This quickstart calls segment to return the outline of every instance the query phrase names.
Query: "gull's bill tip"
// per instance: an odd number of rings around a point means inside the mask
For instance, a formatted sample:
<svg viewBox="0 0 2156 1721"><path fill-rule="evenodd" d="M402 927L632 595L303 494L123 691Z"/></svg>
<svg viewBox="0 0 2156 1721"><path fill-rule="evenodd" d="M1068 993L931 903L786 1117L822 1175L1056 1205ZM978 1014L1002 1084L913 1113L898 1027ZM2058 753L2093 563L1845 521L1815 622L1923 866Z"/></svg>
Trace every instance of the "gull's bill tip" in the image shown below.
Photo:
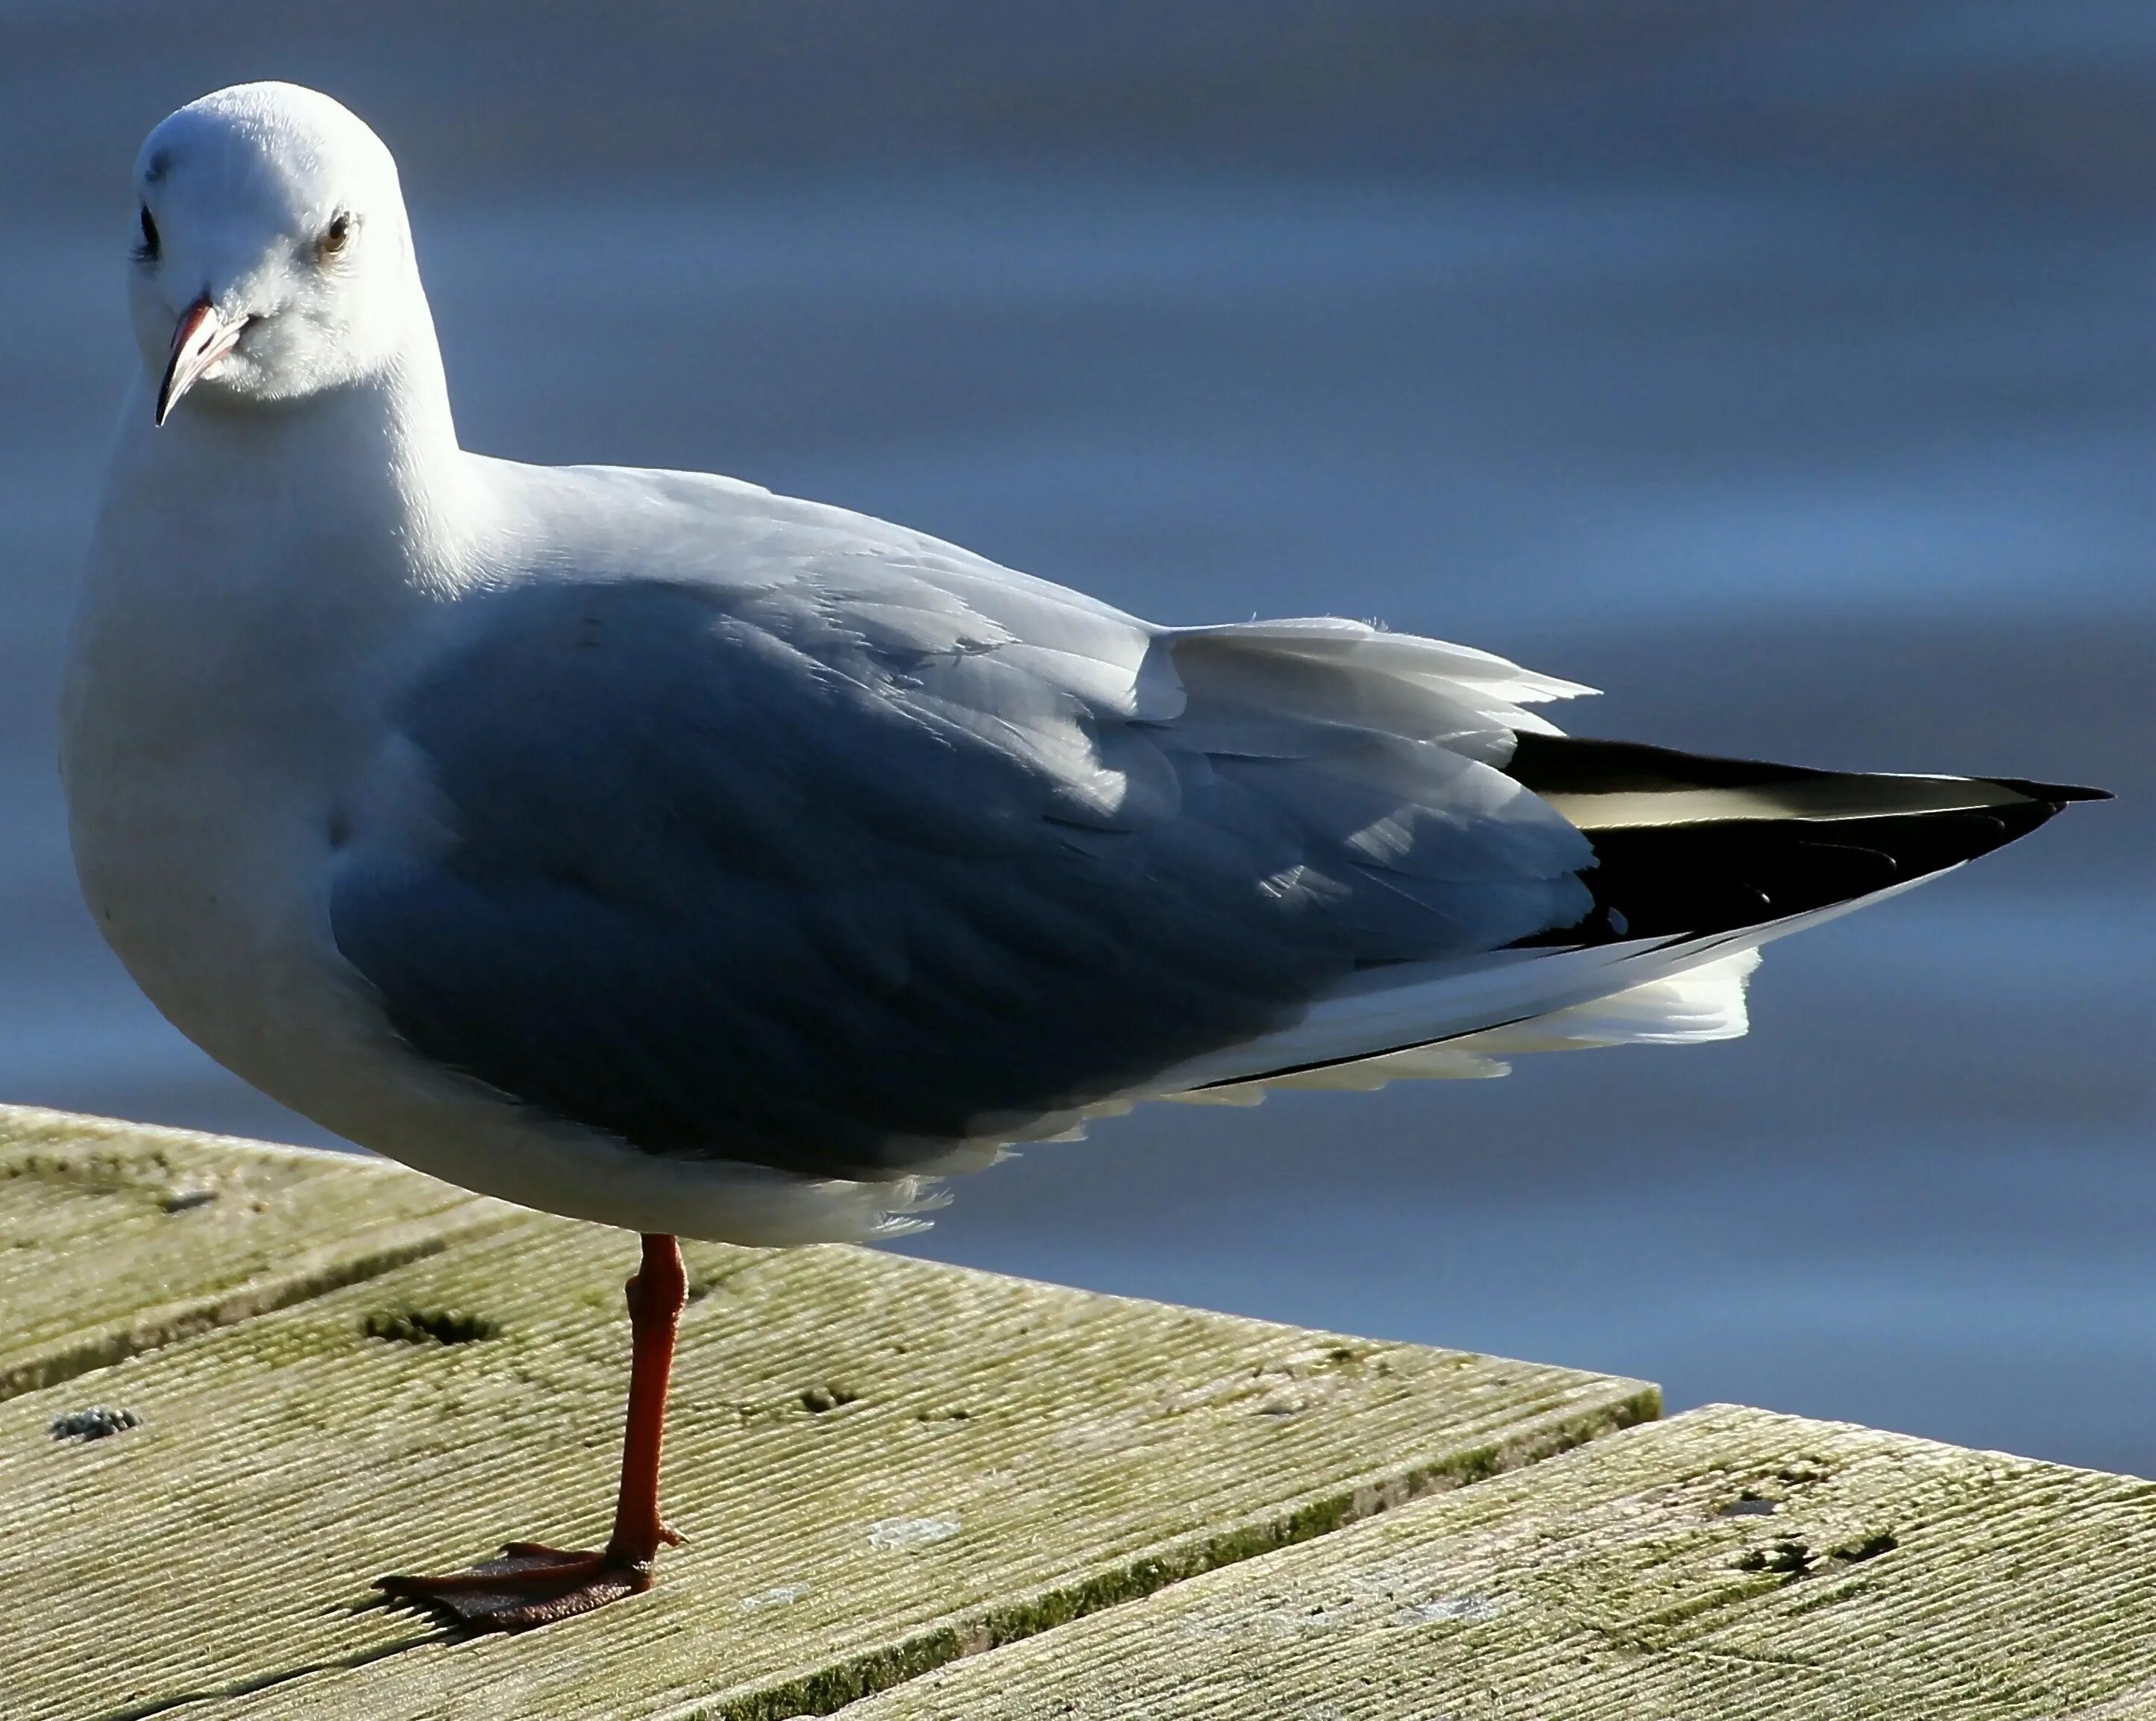
<svg viewBox="0 0 2156 1721"><path fill-rule="evenodd" d="M182 311L175 330L169 361L159 389L154 411L154 423L162 428L171 410L197 382L209 373L232 351L249 320L243 315L228 323L220 315L206 293Z"/></svg>

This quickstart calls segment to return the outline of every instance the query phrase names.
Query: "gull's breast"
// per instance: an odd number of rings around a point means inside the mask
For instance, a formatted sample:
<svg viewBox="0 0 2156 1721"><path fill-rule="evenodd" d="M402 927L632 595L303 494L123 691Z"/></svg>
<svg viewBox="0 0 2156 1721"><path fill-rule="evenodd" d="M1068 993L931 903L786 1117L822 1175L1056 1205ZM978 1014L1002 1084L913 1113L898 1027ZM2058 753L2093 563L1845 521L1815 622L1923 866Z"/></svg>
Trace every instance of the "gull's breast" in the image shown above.
<svg viewBox="0 0 2156 1721"><path fill-rule="evenodd" d="M146 995L176 1026L225 1066L284 1099L310 1045L352 1033L355 1000L339 998L327 937L326 894L339 791L274 735L235 735L229 722L176 713L149 689L117 679L74 702L64 745L70 834L82 894L102 934Z"/></svg>

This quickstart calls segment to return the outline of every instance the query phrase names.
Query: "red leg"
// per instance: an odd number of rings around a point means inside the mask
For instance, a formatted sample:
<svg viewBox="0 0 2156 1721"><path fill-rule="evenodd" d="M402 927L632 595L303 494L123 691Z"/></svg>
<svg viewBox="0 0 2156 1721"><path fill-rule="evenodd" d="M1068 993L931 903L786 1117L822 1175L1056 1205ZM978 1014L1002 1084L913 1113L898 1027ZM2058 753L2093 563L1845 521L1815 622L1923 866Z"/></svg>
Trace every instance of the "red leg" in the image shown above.
<svg viewBox="0 0 2156 1721"><path fill-rule="evenodd" d="M626 1293L632 1325L633 1355L620 1480L614 1524L607 1551L609 1555L648 1571L660 1544L677 1545L683 1539L664 1524L659 1514L658 1499L665 1424L679 1319L686 1301L686 1275L676 1239L669 1235L645 1235L639 1272L627 1283Z"/></svg>
<svg viewBox="0 0 2156 1721"><path fill-rule="evenodd" d="M435 1576L394 1575L377 1580L377 1585L392 1596L433 1606L481 1629L516 1630L570 1617L649 1588L658 1548L682 1540L659 1516L658 1490L666 1405L679 1317L686 1300L686 1278L677 1242L671 1235L646 1234L639 1269L625 1287L634 1343L620 1483L613 1533L604 1549L597 1553L560 1550L534 1543L510 1543L501 1557L461 1573Z"/></svg>

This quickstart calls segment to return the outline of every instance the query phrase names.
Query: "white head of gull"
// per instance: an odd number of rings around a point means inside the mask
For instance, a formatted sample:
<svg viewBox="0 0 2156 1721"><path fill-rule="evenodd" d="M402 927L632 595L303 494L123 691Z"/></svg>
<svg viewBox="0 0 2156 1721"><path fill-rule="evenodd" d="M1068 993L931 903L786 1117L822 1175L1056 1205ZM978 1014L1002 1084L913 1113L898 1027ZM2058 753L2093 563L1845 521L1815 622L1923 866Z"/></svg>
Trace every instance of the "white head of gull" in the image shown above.
<svg viewBox="0 0 2156 1721"><path fill-rule="evenodd" d="M332 1131L476 1191L644 1234L623 1486L608 1546L587 1554L521 1544L468 1574L383 1580L394 1592L495 1628L542 1624L647 1587L659 1545L659 1441L682 1276L675 1234L769 1245L879 1235L913 1223L934 1179L1147 1099L1248 1101L1269 1088L1497 1073L1514 1053L1720 1038L1744 1031L1743 984L1761 944L1957 865L2033 827L2083 791L2005 780L1848 776L1566 738L1529 707L1588 691L1479 651L1329 618L1165 628L901 527L716 476L508 464L460 448L393 159L367 125L324 95L262 83L215 92L162 121L137 160L131 289L142 369L126 408L90 554L64 702L64 771L81 888L110 943L159 1009L223 1065Z"/></svg>

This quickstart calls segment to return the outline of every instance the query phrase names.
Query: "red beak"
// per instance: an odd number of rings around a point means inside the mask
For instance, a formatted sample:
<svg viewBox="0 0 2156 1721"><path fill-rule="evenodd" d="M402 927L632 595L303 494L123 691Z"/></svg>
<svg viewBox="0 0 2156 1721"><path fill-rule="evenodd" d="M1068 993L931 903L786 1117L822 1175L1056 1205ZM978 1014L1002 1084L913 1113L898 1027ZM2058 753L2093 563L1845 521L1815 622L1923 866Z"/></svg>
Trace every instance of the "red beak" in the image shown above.
<svg viewBox="0 0 2156 1721"><path fill-rule="evenodd" d="M195 382L208 374L231 352L249 319L243 316L228 324L223 321L206 293L185 310L176 327L169 361L156 402L154 423L161 427L172 407Z"/></svg>

